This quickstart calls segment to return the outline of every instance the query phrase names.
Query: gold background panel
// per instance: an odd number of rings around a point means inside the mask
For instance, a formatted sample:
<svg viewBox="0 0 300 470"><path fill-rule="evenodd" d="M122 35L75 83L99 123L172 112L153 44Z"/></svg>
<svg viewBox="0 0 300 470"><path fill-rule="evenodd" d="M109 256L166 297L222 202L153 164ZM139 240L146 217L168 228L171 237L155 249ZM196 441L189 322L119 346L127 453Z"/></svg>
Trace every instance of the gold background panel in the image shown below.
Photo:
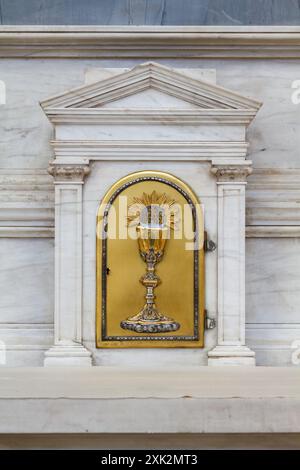
<svg viewBox="0 0 300 470"><path fill-rule="evenodd" d="M193 229L192 211L185 197L175 188L161 181L140 181L123 190L114 201L108 215L108 229L110 234L117 234L116 238L107 237L107 266L109 273L106 277L106 336L133 337L149 336L150 335L122 329L120 325L121 321L137 313L143 308L145 301L145 289L139 281L141 277L145 272L146 266L139 254L137 240L130 238L120 239L118 235L120 231L125 234L128 230L126 216L120 217L120 196L128 198L122 200L121 205L127 200L127 205L131 203L134 197L141 197L143 193L151 194L154 190L158 193L165 193L177 202L181 209L180 224L183 224L183 212L189 216L184 218L186 226L181 238L175 238L178 232L170 231L170 238L167 242L163 257L156 267L156 272L162 281L155 290L156 304L160 312L180 323L180 329L175 332L156 333L152 336L177 337L171 340L138 340L102 341L101 335L102 317L102 298L103 294L101 282L102 260L102 241L97 239L97 347L189 347L203 346L203 291L204 287L203 250L199 251L199 332L199 341L179 339L188 336L194 336L195 329L194 320L194 250L186 250L186 244L192 241L186 237L186 233L190 234ZM181 181L173 177L178 186L182 185ZM100 216L98 231L100 233L102 221ZM198 227L203 231L203 224L201 219ZM140 173L131 176L134 180ZM193 203L197 202L193 193ZM125 183L122 178L120 186ZM158 174L165 177L171 175ZM112 188L117 191L117 185ZM107 202L107 196L103 202Z"/></svg>

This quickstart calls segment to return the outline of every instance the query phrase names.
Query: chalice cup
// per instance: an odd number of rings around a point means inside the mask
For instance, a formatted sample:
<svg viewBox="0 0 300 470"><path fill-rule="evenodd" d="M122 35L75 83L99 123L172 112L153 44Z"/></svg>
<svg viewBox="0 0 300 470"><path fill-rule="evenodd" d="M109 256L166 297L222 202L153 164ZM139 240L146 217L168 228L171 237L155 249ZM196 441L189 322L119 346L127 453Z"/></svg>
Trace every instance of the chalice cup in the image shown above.
<svg viewBox="0 0 300 470"><path fill-rule="evenodd" d="M146 264L146 273L141 277L140 282L146 287L146 293L145 297L146 301L145 305L139 313L121 322L120 326L124 329L134 331L140 333L157 333L177 331L180 327L180 324L162 313L156 308L154 289L162 282L155 271L156 264L162 260L167 239L168 228L163 226L152 227L139 225L136 227L137 233L138 245L140 255Z"/></svg>

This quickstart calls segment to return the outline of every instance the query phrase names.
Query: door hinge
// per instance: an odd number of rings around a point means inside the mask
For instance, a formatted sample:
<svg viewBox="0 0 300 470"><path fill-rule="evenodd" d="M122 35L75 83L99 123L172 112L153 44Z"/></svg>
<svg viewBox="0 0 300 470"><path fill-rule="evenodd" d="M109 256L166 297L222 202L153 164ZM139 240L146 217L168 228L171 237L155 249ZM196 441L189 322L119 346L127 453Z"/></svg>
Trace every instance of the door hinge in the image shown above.
<svg viewBox="0 0 300 470"><path fill-rule="evenodd" d="M215 251L217 246L215 242L212 240L208 239L208 236L206 230L204 233L204 251L207 252L211 252Z"/></svg>
<svg viewBox="0 0 300 470"><path fill-rule="evenodd" d="M216 319L214 318L210 318L208 315L206 309L205 312L205 329L214 329L216 326Z"/></svg>

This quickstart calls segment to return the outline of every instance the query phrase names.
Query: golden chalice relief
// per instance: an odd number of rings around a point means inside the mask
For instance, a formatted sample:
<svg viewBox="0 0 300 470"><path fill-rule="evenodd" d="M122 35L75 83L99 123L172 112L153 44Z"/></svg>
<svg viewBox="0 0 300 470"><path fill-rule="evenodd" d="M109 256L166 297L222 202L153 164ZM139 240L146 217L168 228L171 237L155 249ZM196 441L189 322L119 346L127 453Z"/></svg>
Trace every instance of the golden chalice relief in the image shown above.
<svg viewBox="0 0 300 470"><path fill-rule="evenodd" d="M159 194L155 190L150 194L143 193L142 198L135 197L128 210L133 214L128 216L128 224L136 224L136 228L139 253L142 259L146 264L146 272L140 279L140 281L146 289L146 303L140 312L131 317L121 322L121 327L126 330L131 330L140 333L152 333L176 331L180 328L180 324L171 318L160 312L155 303L155 297L154 290L162 281L156 273L156 264L162 261L163 256L170 229L174 230L175 224L175 215L172 209L176 201L167 196L165 193Z"/></svg>
<svg viewBox="0 0 300 470"><path fill-rule="evenodd" d="M96 257L97 255L96 276L97 299L96 304L96 344L98 348L161 348L188 347L192 348L204 346L204 253L203 248L204 234L202 206L197 197L188 185L173 175L156 171L141 171L121 178L108 191L100 203L97 218Z"/></svg>

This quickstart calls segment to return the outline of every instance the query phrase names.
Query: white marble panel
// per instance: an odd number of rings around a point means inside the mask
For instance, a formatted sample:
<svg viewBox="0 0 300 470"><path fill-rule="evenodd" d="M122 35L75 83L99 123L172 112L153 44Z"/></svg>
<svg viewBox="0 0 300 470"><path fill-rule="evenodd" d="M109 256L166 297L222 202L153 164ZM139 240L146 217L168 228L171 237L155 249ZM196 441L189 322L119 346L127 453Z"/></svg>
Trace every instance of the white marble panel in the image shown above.
<svg viewBox="0 0 300 470"><path fill-rule="evenodd" d="M0 351L3 356L0 365L0 367L21 367L42 366L44 361L44 356L45 352L53 343L54 330L53 329L53 323L40 323L42 324L34 323L25 324L23 323L0 323Z"/></svg>
<svg viewBox="0 0 300 470"><path fill-rule="evenodd" d="M246 96L254 97L263 102L263 106L248 130L248 140L250 144L249 153L255 167L270 167L299 168L300 126L300 104L294 104L292 100L292 93L296 90L292 88L292 82L300 78L300 61L255 61L217 62L213 61L213 65L217 70L218 84L238 91ZM205 61L202 66L205 67Z"/></svg>
<svg viewBox="0 0 300 470"><path fill-rule="evenodd" d="M128 125L124 126L120 125L58 125L56 128L56 139L67 140L111 140L156 141L229 141L244 141L244 126L210 125L201 125L197 126L185 125L168 125L168 119L162 119L158 125Z"/></svg>
<svg viewBox="0 0 300 470"><path fill-rule="evenodd" d="M48 344L44 348L38 349L34 349L32 348L27 350L23 349L9 349L6 353L6 363L2 367L8 368L11 367L15 368L20 367L20 368L29 367L42 367L45 356L45 352L48 348Z"/></svg>
<svg viewBox="0 0 300 470"><path fill-rule="evenodd" d="M299 367L300 335L300 322L296 323L250 323L246 324L246 337L247 343L255 352L257 365L262 366L278 366Z"/></svg>
<svg viewBox="0 0 300 470"><path fill-rule="evenodd" d="M48 141L53 137L53 129L39 105L39 101L51 95L64 91L68 88L81 85L83 81L84 65L77 62L56 62L39 60L35 61L22 60L20 61L0 60L0 78L6 83L6 104L1 106L0 147L0 167L30 168L39 168L46 167L52 152Z"/></svg>
<svg viewBox="0 0 300 470"><path fill-rule="evenodd" d="M262 323L270 325L280 323L300 323L300 238L285 238L271 239L262 238L260 239L247 239L246 246L246 319L247 323Z"/></svg>
<svg viewBox="0 0 300 470"><path fill-rule="evenodd" d="M44 349L51 344L53 337L53 323L7 323L0 323L0 340L4 342L7 350L27 350Z"/></svg>
<svg viewBox="0 0 300 470"><path fill-rule="evenodd" d="M0 284L1 288L0 303L0 328L2 323L53 323L54 287L54 243L53 239L10 239L0 238L0 257L1 261L0 270Z"/></svg>

